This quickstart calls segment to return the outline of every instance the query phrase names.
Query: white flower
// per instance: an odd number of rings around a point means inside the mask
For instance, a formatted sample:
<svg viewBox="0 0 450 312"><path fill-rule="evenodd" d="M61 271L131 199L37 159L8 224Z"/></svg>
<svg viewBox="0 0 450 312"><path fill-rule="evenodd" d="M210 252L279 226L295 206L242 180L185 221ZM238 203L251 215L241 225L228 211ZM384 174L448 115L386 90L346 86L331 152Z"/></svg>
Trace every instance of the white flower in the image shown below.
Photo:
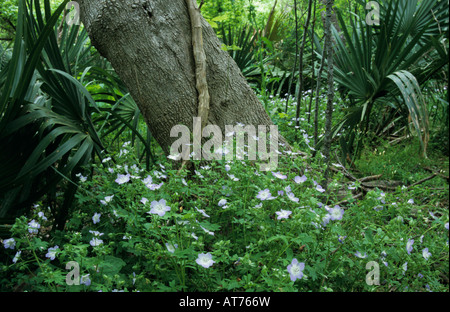
<svg viewBox="0 0 450 312"><path fill-rule="evenodd" d="M210 231L202 226L199 226L208 234L214 236L215 235L214 232Z"/></svg>
<svg viewBox="0 0 450 312"><path fill-rule="evenodd" d="M165 244L167 249L170 253L174 253L176 248L178 248L178 245L176 244L167 243Z"/></svg>
<svg viewBox="0 0 450 312"><path fill-rule="evenodd" d="M151 210L148 212L146 213L152 214L156 214L160 216L164 216L166 212L170 211L171 210L170 206L167 205L165 200L163 199L162 198L159 202L155 201L152 201L151 206Z"/></svg>
<svg viewBox="0 0 450 312"><path fill-rule="evenodd" d="M89 230L90 233L97 237L104 235L105 234L98 231Z"/></svg>
<svg viewBox="0 0 450 312"><path fill-rule="evenodd" d="M276 213L278 216L277 218L278 220L283 219L287 219L290 215L291 213L292 215L292 211L284 210L282 209L281 211L277 211Z"/></svg>
<svg viewBox="0 0 450 312"><path fill-rule="evenodd" d="M153 180L152 182L152 177L153 176L149 175L144 179L143 178L142 182L147 185L148 184L152 184Z"/></svg>
<svg viewBox="0 0 450 312"><path fill-rule="evenodd" d="M93 223L96 224L100 221L100 218L101 214L99 213L95 213L93 217L92 218Z"/></svg>
<svg viewBox="0 0 450 312"><path fill-rule="evenodd" d="M130 178L130 174L122 175L123 174L118 174L117 179L114 181L120 185L125 183L129 182Z"/></svg>
<svg viewBox="0 0 450 312"><path fill-rule="evenodd" d="M272 175L277 178L282 179L286 179L287 177L287 176L282 174L279 172L272 172Z"/></svg>
<svg viewBox="0 0 450 312"><path fill-rule="evenodd" d="M43 220L45 221L48 220L46 216L45 218L44 211L43 213L42 211L38 213L38 217Z"/></svg>
<svg viewBox="0 0 450 312"><path fill-rule="evenodd" d="M204 254L206 253L201 253L200 255L199 253L197 260L196 258L196 263L205 268L208 268L214 264L215 262L216 261L212 260L212 256L211 253Z"/></svg>
<svg viewBox="0 0 450 312"><path fill-rule="evenodd" d="M28 223L29 228L28 229L29 233L33 234L37 234L38 232L39 227L40 229L40 224L33 219L33 220Z"/></svg>
<svg viewBox="0 0 450 312"><path fill-rule="evenodd" d="M145 205L148 201L148 199L144 197L140 200L141 203Z"/></svg>
<svg viewBox="0 0 450 312"><path fill-rule="evenodd" d="M177 153L172 155L167 156L168 158L173 160L177 161L181 159L181 154Z"/></svg>
<svg viewBox="0 0 450 312"><path fill-rule="evenodd" d="M290 200L294 202L299 202L299 198L295 197L295 195L291 192L287 192L287 195Z"/></svg>
<svg viewBox="0 0 450 312"><path fill-rule="evenodd" d="M321 185L317 184L316 186L316 190L322 193L325 192L325 188L324 190L323 187Z"/></svg>
<svg viewBox="0 0 450 312"><path fill-rule="evenodd" d="M227 201L226 199L222 199L218 202L218 206L219 206L225 209L227 206L226 207Z"/></svg>
<svg viewBox="0 0 450 312"><path fill-rule="evenodd" d="M80 284L82 284L86 286L90 286L91 285L91 281L89 277L90 274L85 275L81 276L80 280Z"/></svg>
<svg viewBox="0 0 450 312"><path fill-rule="evenodd" d="M230 178L232 181L239 181L238 177L237 179L233 174L227 174Z"/></svg>
<svg viewBox="0 0 450 312"><path fill-rule="evenodd" d="M344 212L344 210L338 205L337 205L333 208L326 208L330 215L332 221L333 220L341 220L343 216Z"/></svg>
<svg viewBox="0 0 450 312"><path fill-rule="evenodd" d="M14 249L15 245L16 245L16 243L14 239L15 238L9 238L11 239L7 239L3 241L4 247L6 249Z"/></svg>
<svg viewBox="0 0 450 312"><path fill-rule="evenodd" d="M211 217L207 214L206 214L205 210L201 209L198 209L196 206L195 208L196 210L200 212L203 216L208 218Z"/></svg>
<svg viewBox="0 0 450 312"><path fill-rule="evenodd" d="M307 179L307 178L304 174L302 177L296 176L294 179L294 180L297 184L304 183Z"/></svg>
<svg viewBox="0 0 450 312"><path fill-rule="evenodd" d="M81 173L77 173L79 174L76 174L76 178L77 176L80 180L80 182L85 182L87 179L87 177L81 175Z"/></svg>
<svg viewBox="0 0 450 312"><path fill-rule="evenodd" d="M428 248L424 248L426 249L423 249L422 254L425 259L425 260L429 260L427 259L432 255L428 250Z"/></svg>
<svg viewBox="0 0 450 312"><path fill-rule="evenodd" d="M195 174L201 178L202 180L204 177L199 171L195 170L194 169Z"/></svg>
<svg viewBox="0 0 450 312"><path fill-rule="evenodd" d="M48 253L45 256L48 258L50 258L50 260L54 260L56 256L57 251L59 247L57 245L48 249Z"/></svg>
<svg viewBox="0 0 450 312"><path fill-rule="evenodd" d="M147 185L145 186L151 190L156 190L160 188L161 188L164 183L162 182L159 184L145 184Z"/></svg>
<svg viewBox="0 0 450 312"><path fill-rule="evenodd" d="M262 205L262 202L258 204L253 207L254 208L258 209L262 207L263 203Z"/></svg>
<svg viewBox="0 0 450 312"><path fill-rule="evenodd" d="M90 241L90 245L94 247L98 246L103 243L103 240L99 239L96 237L95 237Z"/></svg>
<svg viewBox="0 0 450 312"><path fill-rule="evenodd" d="M22 251L18 251L18 253L17 251L12 261L14 263L16 263L18 260L20 256Z"/></svg>
<svg viewBox="0 0 450 312"><path fill-rule="evenodd" d="M107 196L103 199L105 200L100 200L101 204L106 205L111 202L111 201L114 196L115 195L110 195L112 196Z"/></svg>
<svg viewBox="0 0 450 312"><path fill-rule="evenodd" d="M272 196L269 189L267 189L259 191L257 196L255 197L263 201L266 200L271 200L276 198Z"/></svg>
<svg viewBox="0 0 450 312"><path fill-rule="evenodd" d="M289 272L291 281L295 281L298 279L302 279L303 277L303 271L305 267L305 263L299 263L297 259L295 257L287 267L287 271Z"/></svg>

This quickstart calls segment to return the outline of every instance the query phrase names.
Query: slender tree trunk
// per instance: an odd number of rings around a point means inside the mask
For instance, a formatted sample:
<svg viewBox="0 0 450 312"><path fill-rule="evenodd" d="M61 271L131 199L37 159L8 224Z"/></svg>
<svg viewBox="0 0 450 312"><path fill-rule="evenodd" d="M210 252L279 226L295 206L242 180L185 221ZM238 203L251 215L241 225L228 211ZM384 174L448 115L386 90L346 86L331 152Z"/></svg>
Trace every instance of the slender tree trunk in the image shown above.
<svg viewBox="0 0 450 312"><path fill-rule="evenodd" d="M314 54L315 49L314 44L315 26L316 18L316 0L314 0L313 11L313 20L311 28L311 59L312 77L312 81L314 81L315 75L315 59ZM311 112L313 97L314 92L313 92L311 87L311 91L308 109L308 124L310 124L311 118Z"/></svg>
<svg viewBox="0 0 450 312"><path fill-rule="evenodd" d="M299 70L298 91L297 96L296 119L296 125L298 128L299 124L299 118L300 114L301 102L303 87L303 58L306 41L307 33L309 26L311 16L312 6L312 0L309 0L308 4L308 8L307 17L305 25L303 34L302 43L300 47L299 58Z"/></svg>
<svg viewBox="0 0 450 312"><path fill-rule="evenodd" d="M298 1L294 0L294 9L295 29L295 53L294 64L289 82L288 89L288 94L286 102L285 111L287 114L291 93L291 89L293 80L295 75L295 71L297 68L298 45L298 19L297 6L297 2Z"/></svg>
<svg viewBox="0 0 450 312"><path fill-rule="evenodd" d="M328 173L328 167L330 163L330 154L332 134L332 122L334 95L334 79L333 74L334 74L333 51L333 44L331 30L331 25L332 21L334 0L327 0L326 5L326 24L325 31L326 39L325 48L327 51L327 66L328 72L327 79L328 83L327 94L327 102L325 128L325 132L323 152L327 166L327 168L324 175L325 183L327 183Z"/></svg>
<svg viewBox="0 0 450 312"><path fill-rule="evenodd" d="M127 86L132 96L138 105L152 134L166 154L170 154L170 147L177 138L170 137L170 130L176 125L185 125L193 131L193 117L198 116L198 92L196 87L195 66L192 45L192 32L188 8L184 0L172 0L168 2L161 0L123 0L119 1L101 0L79 0L81 19L87 30L93 44L102 55L109 60L117 73ZM203 36L203 45L206 57L207 85L210 97L209 106L208 123L219 126L224 134L224 125L234 125L238 122L248 125L272 125L271 120L234 61L227 52L221 49L221 43L208 23L201 17L201 24Z"/></svg>

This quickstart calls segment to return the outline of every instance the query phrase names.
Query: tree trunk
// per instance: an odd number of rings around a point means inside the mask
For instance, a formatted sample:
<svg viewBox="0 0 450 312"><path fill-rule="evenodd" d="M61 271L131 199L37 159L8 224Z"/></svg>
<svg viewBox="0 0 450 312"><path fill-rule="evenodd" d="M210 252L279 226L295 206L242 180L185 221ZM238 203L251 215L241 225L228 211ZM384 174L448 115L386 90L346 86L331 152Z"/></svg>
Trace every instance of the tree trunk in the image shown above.
<svg viewBox="0 0 450 312"><path fill-rule="evenodd" d="M302 43L300 47L299 60L299 73L297 97L296 118L296 126L299 127L300 122L299 122L301 103L302 94L303 90L303 60L306 41L307 34L309 26L311 16L312 6L312 0L308 0L308 9L306 22L304 27L303 34Z"/></svg>
<svg viewBox="0 0 450 312"><path fill-rule="evenodd" d="M127 86L132 96L138 105L152 134L166 154L170 154L170 147L177 138L170 137L170 130L176 125L184 125L193 131L193 117L198 116L198 93L196 88L195 67L192 45L192 33L189 12L184 0L129 0L117 1L95 0L79 0L81 18L90 36L92 43L103 56L110 61L115 70ZM221 43L208 23L201 17L204 50L206 54L207 72L207 81L210 97L210 109L208 117L208 124L218 125L224 134L225 125L234 125L238 122L248 125L273 125L264 108L229 54L221 49Z"/></svg>
<svg viewBox="0 0 450 312"><path fill-rule="evenodd" d="M324 175L325 183L327 183L328 174L328 168L330 164L330 154L332 139L332 123L334 95L334 79L333 46L333 42L332 38L331 25L332 21L334 0L327 0L326 5L326 15L325 34L326 38L324 46L324 49L326 49L327 59L327 70L328 68L327 77L328 86L327 89L327 105L325 114L326 119L325 124L325 135L324 140L323 153L327 166L327 168ZM324 189L327 189L327 184L326 184Z"/></svg>

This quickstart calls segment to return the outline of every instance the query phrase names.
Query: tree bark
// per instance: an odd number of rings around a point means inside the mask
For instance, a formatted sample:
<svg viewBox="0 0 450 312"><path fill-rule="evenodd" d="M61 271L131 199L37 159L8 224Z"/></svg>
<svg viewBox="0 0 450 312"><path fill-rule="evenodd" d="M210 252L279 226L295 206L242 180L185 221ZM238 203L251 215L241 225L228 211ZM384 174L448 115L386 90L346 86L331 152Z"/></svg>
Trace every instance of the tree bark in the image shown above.
<svg viewBox="0 0 450 312"><path fill-rule="evenodd" d="M188 8L184 0L165 1L161 0L79 0L81 19L87 30L93 44L102 56L109 60L117 73L128 87L131 95L138 105L152 134L166 154L170 154L170 147L177 138L170 137L170 131L174 125L184 125L193 131L193 117L198 116L198 93L196 88L195 65L192 47L192 32ZM248 125L273 125L264 108L229 54L221 49L221 43L208 23L201 17L204 50L206 55L207 73L207 81L210 98L210 106L207 123L219 126L224 134L225 125L234 125L238 122Z"/></svg>

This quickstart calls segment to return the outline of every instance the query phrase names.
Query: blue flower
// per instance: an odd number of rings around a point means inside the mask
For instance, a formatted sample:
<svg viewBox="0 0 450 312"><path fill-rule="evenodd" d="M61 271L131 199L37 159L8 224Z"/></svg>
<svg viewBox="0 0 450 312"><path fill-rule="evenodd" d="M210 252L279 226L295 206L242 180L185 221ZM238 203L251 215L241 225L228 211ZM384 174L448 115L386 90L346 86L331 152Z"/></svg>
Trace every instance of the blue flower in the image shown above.
<svg viewBox="0 0 450 312"><path fill-rule="evenodd" d="M303 277L303 271L305 267L305 263L299 263L297 259L295 257L287 267L287 271L289 272L291 281L295 282L298 279L302 279Z"/></svg>
<svg viewBox="0 0 450 312"><path fill-rule="evenodd" d="M300 183L304 183L307 179L307 178L304 174L302 177L296 176L294 179L295 183L300 184Z"/></svg>
<svg viewBox="0 0 450 312"><path fill-rule="evenodd" d="M292 214L292 211L284 210L282 209L281 211L277 211L276 213L278 217L277 218L278 220L282 219L286 219L289 218L290 214Z"/></svg>
<svg viewBox="0 0 450 312"><path fill-rule="evenodd" d="M33 220L28 223L29 228L28 229L29 233L33 234L37 234L38 232L39 227L40 229L40 224L33 219Z"/></svg>
<svg viewBox="0 0 450 312"><path fill-rule="evenodd" d="M334 208L330 208L326 207L326 208L329 213L331 220L341 220L343 216L344 212L344 210L338 205L337 204Z"/></svg>
<svg viewBox="0 0 450 312"><path fill-rule="evenodd" d="M321 185L317 184L316 186L316 190L322 193L325 192L325 188L324 190L323 187Z"/></svg>
<svg viewBox="0 0 450 312"><path fill-rule="evenodd" d="M117 179L114 181L120 185L126 183L130 181L130 174L122 175L123 174L118 174Z"/></svg>
<svg viewBox="0 0 450 312"><path fill-rule="evenodd" d="M13 239L15 238L11 238L7 239L3 241L4 247L6 249L14 249L16 244L15 240Z"/></svg>
<svg viewBox="0 0 450 312"><path fill-rule="evenodd" d="M414 239L408 239L408 241L406 247L408 254L410 254L413 248L413 246L412 246L414 243Z"/></svg>
<svg viewBox="0 0 450 312"><path fill-rule="evenodd" d="M198 209L196 206L195 208L196 210L200 212L203 216L208 218L211 217L207 214L206 214L205 210L201 209Z"/></svg>
<svg viewBox="0 0 450 312"><path fill-rule="evenodd" d="M48 253L45 256L48 258L50 258L50 260L54 260L56 256L57 251L59 248L59 246L55 245L57 246L52 247L48 249Z"/></svg>
<svg viewBox="0 0 450 312"><path fill-rule="evenodd" d="M272 175L277 178L282 179L283 179L283 180L287 178L287 175L283 175L282 173L278 172L272 172Z"/></svg>
<svg viewBox="0 0 450 312"><path fill-rule="evenodd" d="M95 237L90 241L90 245L94 247L101 245L103 242L103 240L99 239L96 237Z"/></svg>
<svg viewBox="0 0 450 312"><path fill-rule="evenodd" d="M80 280L80 284L82 284L86 286L90 286L91 285L91 281L89 277L90 274L86 274L88 275L81 276Z"/></svg>

